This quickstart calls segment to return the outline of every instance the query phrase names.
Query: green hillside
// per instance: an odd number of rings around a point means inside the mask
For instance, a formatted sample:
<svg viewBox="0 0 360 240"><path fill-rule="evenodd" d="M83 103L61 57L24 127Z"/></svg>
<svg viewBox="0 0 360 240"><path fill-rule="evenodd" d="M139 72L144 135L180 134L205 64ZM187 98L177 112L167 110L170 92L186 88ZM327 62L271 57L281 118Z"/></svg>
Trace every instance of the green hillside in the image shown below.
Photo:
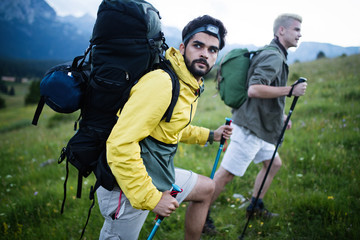
<svg viewBox="0 0 360 240"><path fill-rule="evenodd" d="M360 234L360 190L359 186L360 132L359 126L360 120L360 54L332 59L321 59L313 62L297 63L290 66L289 85L300 76L308 79L307 95L300 97L292 116L293 128L285 132L285 139L279 151L283 164L264 200L271 211L279 213L280 217L266 221L252 220L245 234L246 239L357 239ZM88 195L90 187L95 181L92 176L84 181L82 199L76 199L77 177L75 169L71 167L64 215L60 214L65 173L65 164L58 165L57 160L61 149L74 133L73 124L79 114L65 115L56 114L46 106L37 127L30 125L36 106L23 106L23 98L27 90L27 85L15 84L16 97L1 95L6 101L6 109L0 109L0 235L0 239L78 239L87 217L88 210L91 204ZM203 236L202 239L238 239L246 223L245 215L246 201L251 195L254 180L260 166L252 164L243 178L236 177L221 195L212 208L212 216L220 233L215 236ZM214 128L225 122L225 117L231 117L230 109L224 106L216 92L213 79L206 79L206 90L200 99L199 107L194 124ZM204 147L180 144L175 161L176 165L209 176L214 162L219 145L215 142L212 146ZM175 214L164 220L154 239L183 239L184 217L186 204L182 204ZM93 210L84 239L98 239L103 220L97 204ZM150 213L139 238L145 240L153 226L154 213ZM293 99L288 98L286 113ZM239 198L239 193L246 199Z"/></svg>

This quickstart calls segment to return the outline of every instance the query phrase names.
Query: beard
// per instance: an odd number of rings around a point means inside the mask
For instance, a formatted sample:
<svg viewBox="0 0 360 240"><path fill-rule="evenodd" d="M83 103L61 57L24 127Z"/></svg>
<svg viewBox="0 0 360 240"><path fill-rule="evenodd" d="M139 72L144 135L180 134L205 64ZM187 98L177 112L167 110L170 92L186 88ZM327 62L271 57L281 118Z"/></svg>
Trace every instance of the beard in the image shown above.
<svg viewBox="0 0 360 240"><path fill-rule="evenodd" d="M209 66L208 61L207 63L206 59L200 58L201 59L196 59L191 62L189 61L191 60L187 59L186 55L184 55L185 63L189 71L192 73L195 78L198 77L202 77L206 75L211 69ZM196 63L201 63L205 65L207 67L204 69L200 69L196 67Z"/></svg>

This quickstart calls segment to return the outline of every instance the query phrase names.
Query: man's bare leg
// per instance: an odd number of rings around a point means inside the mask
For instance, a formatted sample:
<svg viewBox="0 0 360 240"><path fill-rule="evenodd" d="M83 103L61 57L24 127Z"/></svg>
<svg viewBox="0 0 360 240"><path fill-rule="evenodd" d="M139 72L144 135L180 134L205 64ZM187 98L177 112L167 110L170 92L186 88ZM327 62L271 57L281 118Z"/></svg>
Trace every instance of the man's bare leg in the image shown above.
<svg viewBox="0 0 360 240"><path fill-rule="evenodd" d="M279 156L275 157L268 175L259 197L261 199L264 197L270 186L273 180L273 179L280 168L282 164L281 160ZM258 193L270 163L270 160L268 160L263 162L263 166L259 173L258 174L255 181L254 188L253 197L257 198L256 197Z"/></svg>
<svg viewBox="0 0 360 240"><path fill-rule="evenodd" d="M199 174L197 182L195 186L191 192L185 200L190 202L187 209L186 213L185 224L185 239L188 240L192 239L196 240L200 239L205 221L211 202L215 189L215 185L214 181L207 177L200 175Z"/></svg>
<svg viewBox="0 0 360 240"><path fill-rule="evenodd" d="M234 175L226 170L222 167L220 166L218 170L216 172L214 176L214 180L216 185L215 190L214 197L213 195L212 203L216 200L227 184L228 183L234 178Z"/></svg>

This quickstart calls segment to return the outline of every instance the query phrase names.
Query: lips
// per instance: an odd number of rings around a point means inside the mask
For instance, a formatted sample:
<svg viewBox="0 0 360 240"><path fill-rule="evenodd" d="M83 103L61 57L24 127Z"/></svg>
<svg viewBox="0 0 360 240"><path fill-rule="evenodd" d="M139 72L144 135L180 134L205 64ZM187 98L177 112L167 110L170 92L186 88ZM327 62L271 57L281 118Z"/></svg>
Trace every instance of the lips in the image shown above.
<svg viewBox="0 0 360 240"><path fill-rule="evenodd" d="M195 63L199 63L206 66L208 69L209 67L209 66L206 60L199 59L194 61Z"/></svg>

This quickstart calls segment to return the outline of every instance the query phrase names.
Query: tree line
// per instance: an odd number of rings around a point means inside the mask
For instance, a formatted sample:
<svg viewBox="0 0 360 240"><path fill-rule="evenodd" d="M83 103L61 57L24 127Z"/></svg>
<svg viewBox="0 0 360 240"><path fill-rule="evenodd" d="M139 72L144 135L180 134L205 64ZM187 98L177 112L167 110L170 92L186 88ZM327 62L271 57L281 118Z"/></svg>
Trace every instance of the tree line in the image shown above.
<svg viewBox="0 0 360 240"><path fill-rule="evenodd" d="M60 63L64 61L54 60L27 60L5 59L0 59L0 76L9 76L14 77L18 79L26 77L27 78L41 78L43 77L45 72L51 67Z"/></svg>

